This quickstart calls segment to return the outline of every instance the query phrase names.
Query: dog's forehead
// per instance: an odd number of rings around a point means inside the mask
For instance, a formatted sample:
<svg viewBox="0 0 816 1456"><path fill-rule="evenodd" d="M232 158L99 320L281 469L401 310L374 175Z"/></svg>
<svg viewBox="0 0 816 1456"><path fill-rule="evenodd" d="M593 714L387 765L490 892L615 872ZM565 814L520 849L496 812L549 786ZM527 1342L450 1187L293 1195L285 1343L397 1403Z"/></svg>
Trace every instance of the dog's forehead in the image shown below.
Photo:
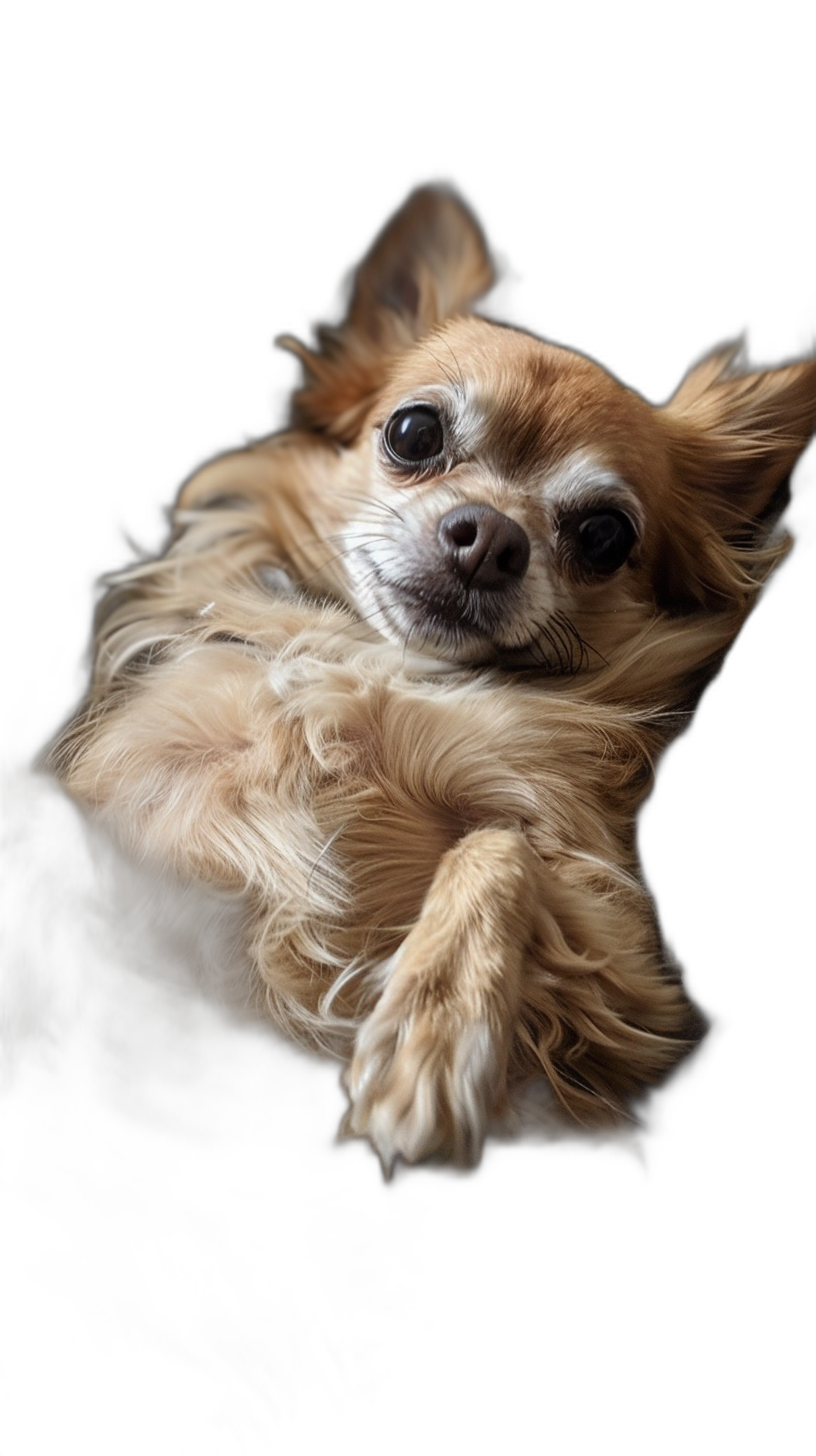
<svg viewBox="0 0 816 1456"><path fill-rule="evenodd" d="M613 468L623 468L635 441L642 446L654 438L651 407L592 360L514 329L472 317L451 320L418 345L403 359L391 382L392 405L407 397L421 398L424 389L447 395L479 457L504 476L524 475L579 452L593 452Z"/></svg>

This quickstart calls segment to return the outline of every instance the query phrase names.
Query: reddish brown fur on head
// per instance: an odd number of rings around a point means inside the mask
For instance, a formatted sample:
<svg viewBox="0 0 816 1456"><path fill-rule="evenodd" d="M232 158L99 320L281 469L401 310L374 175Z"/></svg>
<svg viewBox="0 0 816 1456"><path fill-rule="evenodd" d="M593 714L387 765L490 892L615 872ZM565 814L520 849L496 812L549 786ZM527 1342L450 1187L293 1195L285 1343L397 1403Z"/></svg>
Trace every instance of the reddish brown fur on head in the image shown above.
<svg viewBox="0 0 816 1456"><path fill-rule="evenodd" d="M369 505L347 513L351 599L389 635L456 661L544 667L554 673L601 665L656 614L746 606L767 566L767 527L796 459L816 426L816 360L758 373L739 373L734 349L719 351L692 370L666 407L655 409L589 359L465 312L494 276L481 231L466 208L448 191L424 188L414 194L383 232L356 274L348 318L339 328L319 330L317 351L298 346L307 380L295 397L295 421L341 441L356 462L348 474ZM447 538L473 506L489 521L499 552L516 525L531 543L525 573L481 591L479 577L468 578ZM417 406L439 412L446 437L443 455L412 471L388 454L388 431L396 413ZM588 570L582 544L587 530L610 529L609 513L622 515L626 552L616 569ZM467 559L490 556L481 538Z"/></svg>

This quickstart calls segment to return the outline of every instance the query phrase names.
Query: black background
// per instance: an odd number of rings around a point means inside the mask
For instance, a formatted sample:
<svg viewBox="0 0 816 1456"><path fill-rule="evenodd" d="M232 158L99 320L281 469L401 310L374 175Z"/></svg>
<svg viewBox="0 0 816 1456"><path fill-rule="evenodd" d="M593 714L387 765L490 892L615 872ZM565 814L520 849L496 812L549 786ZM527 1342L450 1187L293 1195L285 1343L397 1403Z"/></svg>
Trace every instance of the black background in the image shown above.
<svg viewBox="0 0 816 1456"><path fill-rule="evenodd" d="M389 1189L362 1147L331 1148L340 1105L333 1075L287 1064L270 1051L249 1047L205 1130L140 1118L50 1082L9 1142L16 1271L22 1274L22 1343L49 1371L80 1357L90 1380L146 1381L139 1389L214 1389L262 1398L271 1370L309 1344L309 1360L334 1364L352 1311L376 1343L409 1317L441 1351L451 1309L479 1320L491 1301L510 1323L567 1274L589 1330L637 1294L665 1309L710 1302L727 1272L762 1301L799 1259L806 1127L798 1092L809 969L810 589L813 579L813 454L800 472L792 517L801 540L704 701L696 726L671 754L644 822L644 855L667 928L716 1031L688 1070L648 1108L644 1159L606 1149L496 1150L471 1180L414 1175ZM16 281L26 318L16 348L18 465L8 490L5 752L8 766L27 763L79 697L96 578L163 544L166 506L198 463L280 428L296 369L273 339L340 319L357 257L415 181L450 181L474 207L505 268L496 309L504 320L587 353L658 404L707 348L747 331L751 357L771 364L812 348L816 317L805 225L773 132L759 127L741 170L723 137L701 147L649 125L601 125L581 144L563 116L479 126L463 106L419 135L384 112L353 119L323 102L261 106L224 124L209 87L204 117L193 105L163 129L146 97L123 111L78 94L26 180ZM323 118L319 143L308 141L313 105Z"/></svg>

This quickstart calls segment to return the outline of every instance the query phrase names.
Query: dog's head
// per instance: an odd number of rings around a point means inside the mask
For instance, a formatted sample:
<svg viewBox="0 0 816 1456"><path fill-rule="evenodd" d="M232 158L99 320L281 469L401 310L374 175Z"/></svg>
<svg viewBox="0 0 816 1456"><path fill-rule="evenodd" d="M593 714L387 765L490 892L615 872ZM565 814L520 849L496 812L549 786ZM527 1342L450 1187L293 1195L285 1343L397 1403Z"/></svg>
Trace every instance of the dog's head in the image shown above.
<svg viewBox="0 0 816 1456"><path fill-rule="evenodd" d="M424 188L414 193L383 231L356 273L349 315L339 328L321 328L314 352L287 340L303 360L307 379L295 398L295 424L330 435L344 451L340 485L348 595L358 611L391 637L459 664L493 663L565 673L599 666L654 615L717 611L749 598L761 573L769 530L784 502L789 473L816 427L816 359L757 374L739 371L735 349L719 350L691 371L667 406L656 409L588 358L467 312L490 285L494 272L479 225L448 190Z"/></svg>

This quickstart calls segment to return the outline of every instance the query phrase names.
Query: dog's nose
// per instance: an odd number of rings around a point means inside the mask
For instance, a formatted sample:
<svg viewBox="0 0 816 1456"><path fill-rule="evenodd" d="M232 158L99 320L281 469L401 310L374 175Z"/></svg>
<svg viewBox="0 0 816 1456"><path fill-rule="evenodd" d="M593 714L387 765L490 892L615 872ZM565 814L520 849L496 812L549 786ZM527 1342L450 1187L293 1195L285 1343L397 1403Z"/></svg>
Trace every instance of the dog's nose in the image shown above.
<svg viewBox="0 0 816 1456"><path fill-rule="evenodd" d="M530 546L527 534L519 524L491 507L483 504L467 504L455 508L442 517L438 526L438 536L447 560L465 586L494 591L523 578L529 564Z"/></svg>

